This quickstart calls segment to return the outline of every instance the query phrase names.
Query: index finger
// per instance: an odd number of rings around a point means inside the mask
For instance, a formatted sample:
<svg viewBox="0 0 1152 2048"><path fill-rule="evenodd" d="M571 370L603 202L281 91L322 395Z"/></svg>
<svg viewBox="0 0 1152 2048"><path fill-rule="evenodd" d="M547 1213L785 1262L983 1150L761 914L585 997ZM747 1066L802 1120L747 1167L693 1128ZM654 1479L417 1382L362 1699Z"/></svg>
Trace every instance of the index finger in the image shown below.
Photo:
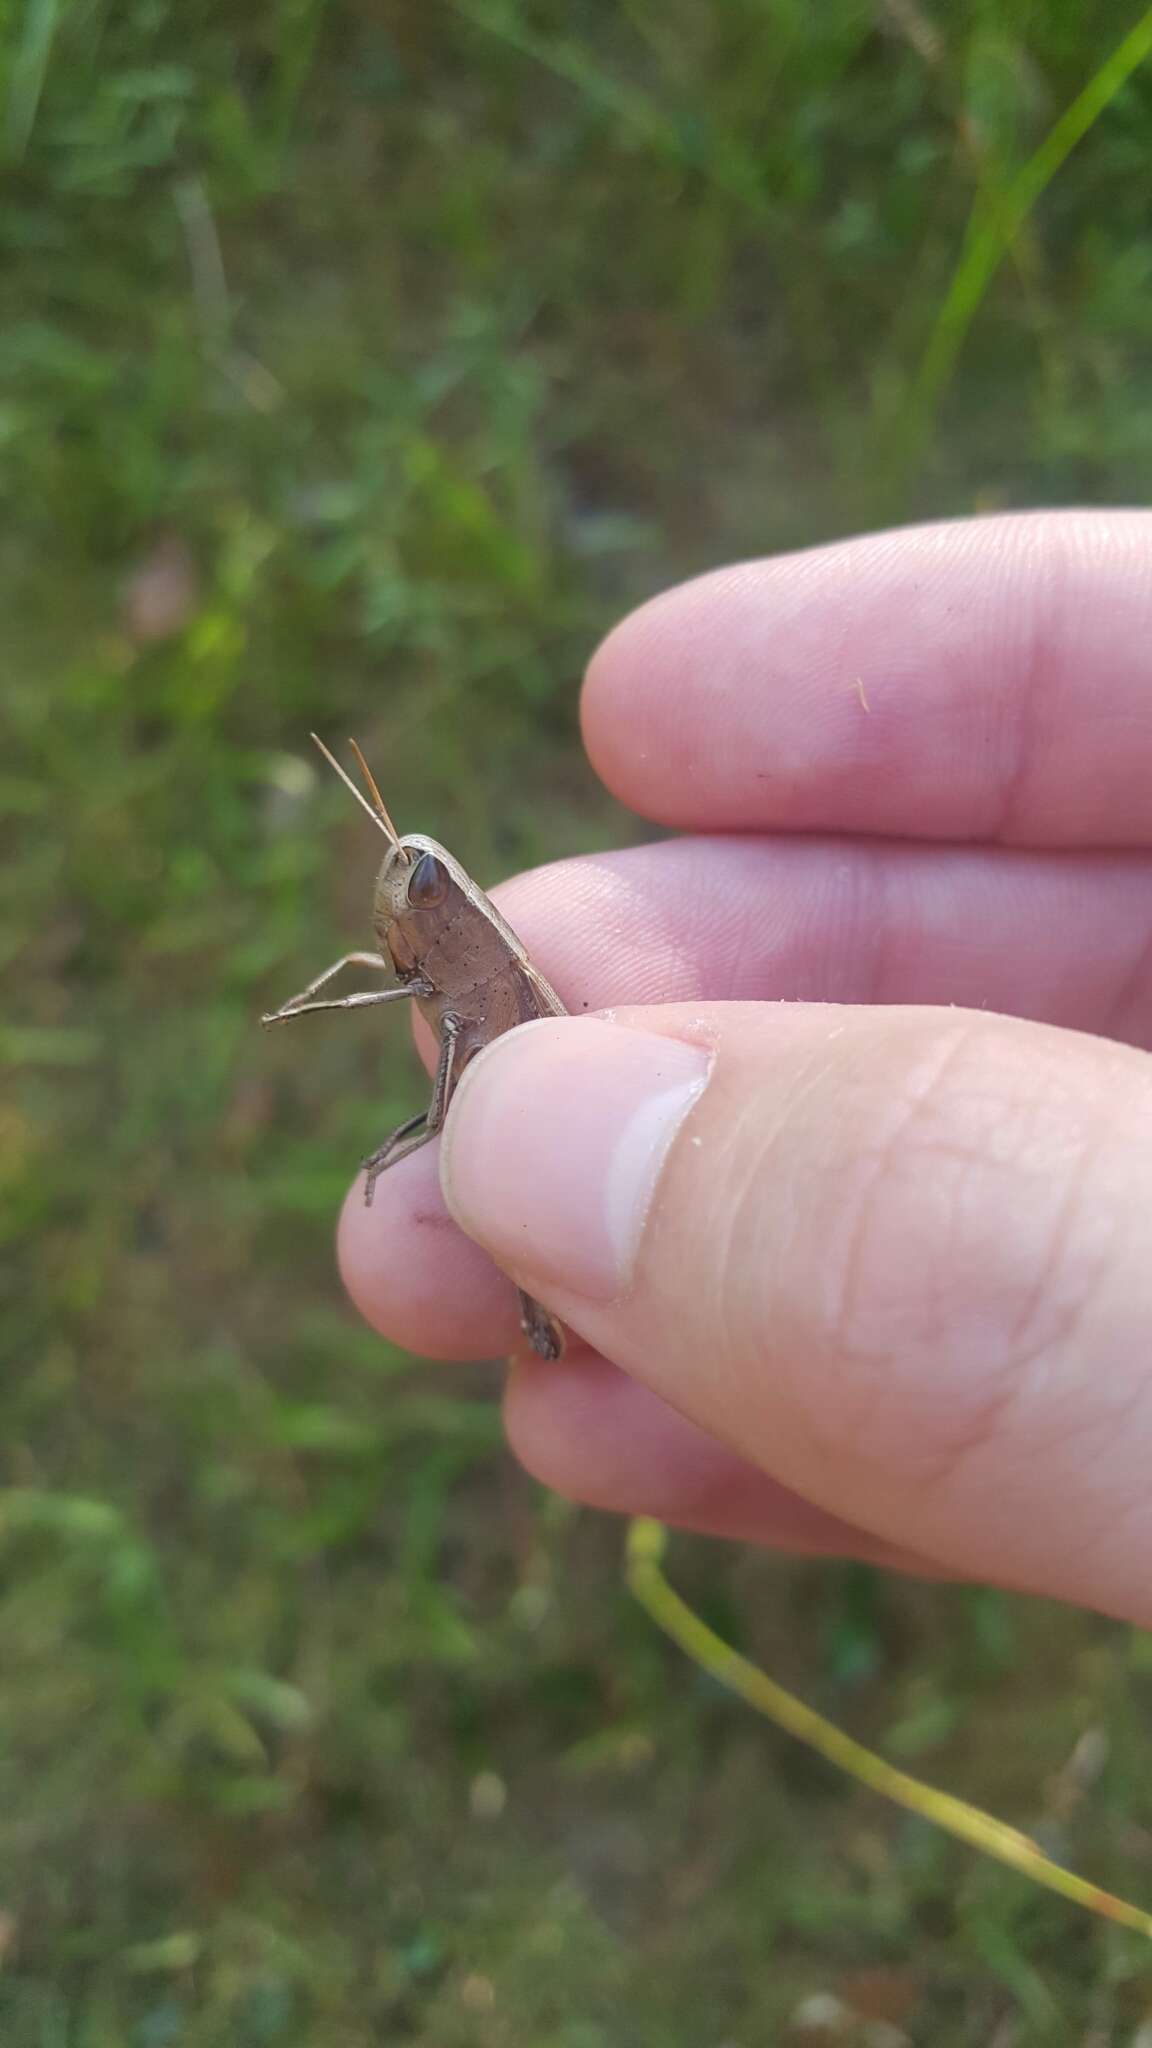
<svg viewBox="0 0 1152 2048"><path fill-rule="evenodd" d="M659 823L704 830L814 830L1039 846L1147 846L1152 838L1152 514L1139 511L1069 511L988 518L900 530L717 571L656 598L616 627L591 661L582 699L585 740L594 765L613 793Z"/></svg>

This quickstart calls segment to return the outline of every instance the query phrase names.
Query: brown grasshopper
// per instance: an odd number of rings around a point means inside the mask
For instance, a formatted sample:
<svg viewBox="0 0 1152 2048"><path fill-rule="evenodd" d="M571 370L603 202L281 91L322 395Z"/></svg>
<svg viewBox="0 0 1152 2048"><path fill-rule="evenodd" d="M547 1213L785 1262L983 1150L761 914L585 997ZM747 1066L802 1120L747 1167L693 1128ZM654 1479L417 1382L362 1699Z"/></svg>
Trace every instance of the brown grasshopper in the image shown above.
<svg viewBox="0 0 1152 2048"><path fill-rule="evenodd" d="M390 843L375 885L373 922L381 952L349 952L275 1012L261 1018L264 1026L318 1011L362 1008L407 998L414 1001L437 1038L439 1053L428 1110L403 1122L365 1161L365 1203L370 1206L376 1182L385 1170L426 1143L440 1131L452 1096L469 1061L497 1036L521 1023L566 1012L553 989L528 959L521 942L459 862L441 844L421 834L398 835L358 745L350 742L371 797L371 804L314 733L315 744ZM563 1333L553 1316L518 1288L521 1327L538 1356L555 1361L563 1351ZM395 972L395 985L317 1002L310 999L350 964Z"/></svg>

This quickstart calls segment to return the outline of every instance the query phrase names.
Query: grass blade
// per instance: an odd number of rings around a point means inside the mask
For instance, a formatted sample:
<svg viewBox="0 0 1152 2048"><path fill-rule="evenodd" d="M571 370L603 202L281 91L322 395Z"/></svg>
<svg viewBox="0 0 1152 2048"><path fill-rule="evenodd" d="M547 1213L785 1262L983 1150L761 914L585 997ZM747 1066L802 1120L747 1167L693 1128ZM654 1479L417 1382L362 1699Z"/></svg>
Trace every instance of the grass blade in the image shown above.
<svg viewBox="0 0 1152 2048"><path fill-rule="evenodd" d="M59 0L26 0L22 29L13 55L6 110L7 149L10 160L18 161L23 157L35 125L59 17Z"/></svg>
<svg viewBox="0 0 1152 2048"><path fill-rule="evenodd" d="M894 431L892 451L886 467L889 492L898 496L906 486L910 472L924 449L933 421L967 335L999 267L1047 186L1152 50L1152 7L1115 47L1008 186L996 195L985 186L975 198L957 263Z"/></svg>

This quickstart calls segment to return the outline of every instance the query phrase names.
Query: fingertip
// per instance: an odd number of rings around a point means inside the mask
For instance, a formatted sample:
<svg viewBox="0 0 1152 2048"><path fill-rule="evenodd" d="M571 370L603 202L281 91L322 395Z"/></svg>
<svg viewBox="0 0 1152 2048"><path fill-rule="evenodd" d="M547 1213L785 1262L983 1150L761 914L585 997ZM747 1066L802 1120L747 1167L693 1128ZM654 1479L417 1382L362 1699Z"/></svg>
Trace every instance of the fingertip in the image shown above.
<svg viewBox="0 0 1152 2048"><path fill-rule="evenodd" d="M861 748L875 737L860 729L859 702L852 691L828 688L832 660L829 649L853 603L859 608L870 592L871 558L865 543L849 543L726 566L669 589L642 605L610 632L589 663L581 704L583 736L591 762L615 796L661 824L690 829L750 829L806 823L805 804L829 773L859 766ZM871 543L877 555L884 536Z"/></svg>
<svg viewBox="0 0 1152 2048"><path fill-rule="evenodd" d="M1152 724L1143 655L1152 609L1148 512L1054 511L907 527L721 569L652 599L614 629L590 661L581 711L589 757L615 795L652 820L692 829L862 832L887 836L1061 846L1146 844Z"/></svg>
<svg viewBox="0 0 1152 2048"><path fill-rule="evenodd" d="M617 1425L622 1411L634 1407L635 1385L607 1361L569 1334L563 1358L547 1363L519 1350L511 1359L504 1394L504 1423L510 1449L526 1471L548 1489L588 1506L620 1509L619 1454L621 1443Z"/></svg>
<svg viewBox="0 0 1152 2048"><path fill-rule="evenodd" d="M680 700L677 678L685 663L704 658L700 621L712 619L707 590L732 572L718 571L655 595L619 622L598 646L587 665L580 698L580 721L584 746L594 770L613 795L663 822L678 822L675 812L663 819L660 796L669 757L679 755L678 708Z"/></svg>
<svg viewBox="0 0 1152 2048"><path fill-rule="evenodd" d="M936 1566L878 1540L814 1505L731 1451L587 1346L572 1341L562 1361L548 1364L523 1353L513 1358L504 1395L505 1430L513 1454L533 1478L565 1498L594 1509L627 1516L646 1516L700 1534L756 1544L796 1556L846 1556L926 1576L939 1576Z"/></svg>
<svg viewBox="0 0 1152 2048"><path fill-rule="evenodd" d="M447 1213L440 1190L436 1145L430 1145L390 1170L377 1184L371 1208L364 1203L364 1175L359 1175L345 1198L337 1227L337 1263L347 1293L367 1323L392 1343L419 1356L448 1362L499 1356L513 1340L516 1320L512 1290L481 1249L461 1232Z"/></svg>
<svg viewBox="0 0 1152 2048"><path fill-rule="evenodd" d="M563 1359L550 1364L520 1352L512 1359L504 1397L504 1421L510 1448L529 1474L550 1489L585 1506L618 1513L647 1516L708 1531L770 1542L833 1526L833 1521L751 1466L594 1350L570 1335Z"/></svg>

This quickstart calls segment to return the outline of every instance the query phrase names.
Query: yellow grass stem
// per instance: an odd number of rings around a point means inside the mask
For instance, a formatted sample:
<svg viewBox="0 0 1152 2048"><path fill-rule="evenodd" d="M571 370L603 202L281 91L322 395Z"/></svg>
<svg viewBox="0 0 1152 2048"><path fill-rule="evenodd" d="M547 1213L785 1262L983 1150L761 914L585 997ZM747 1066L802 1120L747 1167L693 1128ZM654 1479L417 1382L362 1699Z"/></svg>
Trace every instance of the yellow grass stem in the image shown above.
<svg viewBox="0 0 1152 2048"><path fill-rule="evenodd" d="M1092 1884L1046 1857L1031 1838L962 1800L929 1785L898 1769L834 1726L725 1643L675 1592L661 1570L667 1532L660 1523L643 1517L629 1524L626 1573L629 1589L660 1628L676 1642L697 1665L790 1734L865 1785L1079 1906L1152 1939L1152 1915Z"/></svg>

